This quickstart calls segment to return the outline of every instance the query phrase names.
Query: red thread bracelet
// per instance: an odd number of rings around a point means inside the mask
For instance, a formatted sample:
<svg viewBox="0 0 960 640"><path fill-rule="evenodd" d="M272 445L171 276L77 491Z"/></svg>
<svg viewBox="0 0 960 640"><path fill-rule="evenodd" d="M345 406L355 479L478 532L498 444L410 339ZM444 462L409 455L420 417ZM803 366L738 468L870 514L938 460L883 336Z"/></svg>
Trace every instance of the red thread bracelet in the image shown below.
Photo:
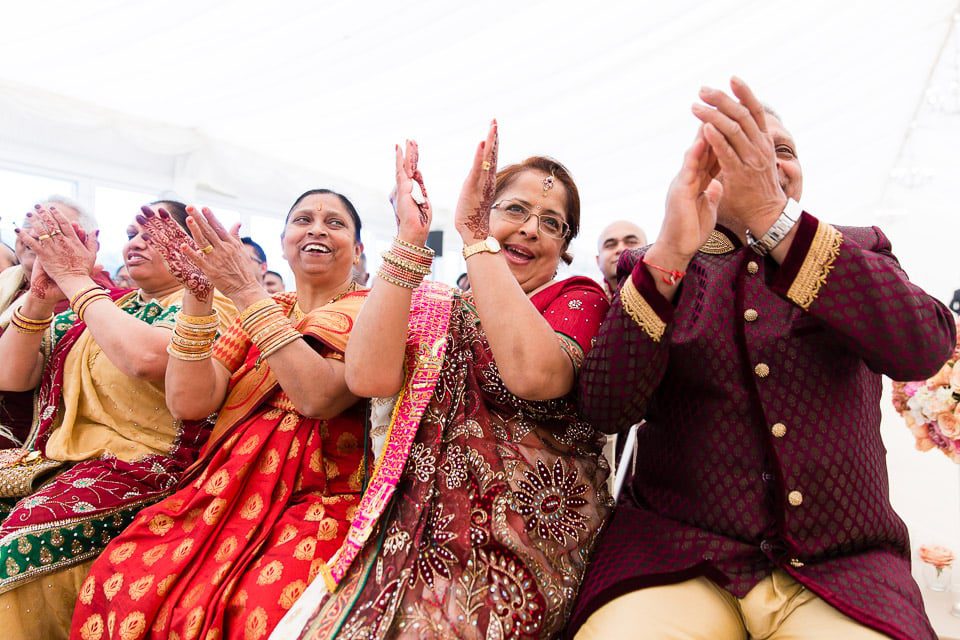
<svg viewBox="0 0 960 640"><path fill-rule="evenodd" d="M672 286L678 284L685 275L685 272L674 270L670 270L651 263L644 259L643 264L664 274L661 278L664 283Z"/></svg>

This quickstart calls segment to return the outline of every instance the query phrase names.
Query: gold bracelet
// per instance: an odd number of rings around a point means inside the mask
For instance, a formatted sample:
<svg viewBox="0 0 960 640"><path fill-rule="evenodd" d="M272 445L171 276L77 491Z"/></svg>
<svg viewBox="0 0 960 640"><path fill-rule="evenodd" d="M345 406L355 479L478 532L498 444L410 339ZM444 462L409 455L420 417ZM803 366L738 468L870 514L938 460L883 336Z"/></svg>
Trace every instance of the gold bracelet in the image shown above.
<svg viewBox="0 0 960 640"><path fill-rule="evenodd" d="M11 322L19 333L24 334L31 334L40 333L50 326L54 317L53 313L49 318L42 320L37 320L24 316L19 309L15 309Z"/></svg>
<svg viewBox="0 0 960 640"><path fill-rule="evenodd" d="M87 297L81 304L79 308L75 309L75 312L78 318L81 322L85 322L84 314L91 304L97 301L102 300L111 301L109 296L103 289L101 292Z"/></svg>
<svg viewBox="0 0 960 640"><path fill-rule="evenodd" d="M413 274L425 276L431 274L431 268L420 265L399 256L391 250L383 253L382 256L383 260L397 267Z"/></svg>
<svg viewBox="0 0 960 640"><path fill-rule="evenodd" d="M298 332L294 331L291 334L286 336L261 350L261 358L267 358L286 346L300 339L303 335Z"/></svg>
<svg viewBox="0 0 960 640"><path fill-rule="evenodd" d="M178 346L189 347L208 347L214 344L215 340L214 339L200 340L195 340L184 338L175 333L171 335L171 342Z"/></svg>
<svg viewBox="0 0 960 640"><path fill-rule="evenodd" d="M409 289L416 289L419 285L419 283L408 282L391 276L381 267L377 274L378 278L396 286Z"/></svg>
<svg viewBox="0 0 960 640"><path fill-rule="evenodd" d="M95 284L76 293L70 298L69 302L69 306L73 308L79 299L93 292L98 291L103 291L104 289L99 285Z"/></svg>
<svg viewBox="0 0 960 640"><path fill-rule="evenodd" d="M55 314L52 314L46 318L41 320L30 318L23 314L20 308L14 310L13 317L26 326L42 326L44 327L49 326L52 322Z"/></svg>
<svg viewBox="0 0 960 640"><path fill-rule="evenodd" d="M195 353L190 353L179 350L172 343L167 345L167 353L173 358L184 361L199 361L207 359L212 356L213 350L209 349Z"/></svg>
<svg viewBox="0 0 960 640"><path fill-rule="evenodd" d="M404 241L398 237L394 237L393 242L418 254L432 259L435 255L435 251L428 247L423 247Z"/></svg>
<svg viewBox="0 0 960 640"><path fill-rule="evenodd" d="M272 297L268 297L257 301L249 306L240 313L237 320L242 324L251 316L260 310L270 306L276 304Z"/></svg>

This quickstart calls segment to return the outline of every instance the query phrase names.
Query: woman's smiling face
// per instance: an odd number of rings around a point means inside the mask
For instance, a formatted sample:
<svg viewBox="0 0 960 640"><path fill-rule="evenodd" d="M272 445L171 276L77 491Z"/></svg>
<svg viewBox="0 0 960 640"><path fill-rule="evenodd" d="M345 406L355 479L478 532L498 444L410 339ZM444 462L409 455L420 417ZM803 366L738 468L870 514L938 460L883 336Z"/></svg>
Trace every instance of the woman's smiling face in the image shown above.
<svg viewBox="0 0 960 640"><path fill-rule="evenodd" d="M538 170L531 169L520 173L498 195L490 217L490 234L500 242L504 259L526 294L534 291L554 278L567 242L567 238L559 238L543 233L541 225L554 226L558 223L569 224L567 208L567 193L563 183ZM501 211L511 211L519 213L525 210L532 213L526 221L520 224L505 218Z"/></svg>

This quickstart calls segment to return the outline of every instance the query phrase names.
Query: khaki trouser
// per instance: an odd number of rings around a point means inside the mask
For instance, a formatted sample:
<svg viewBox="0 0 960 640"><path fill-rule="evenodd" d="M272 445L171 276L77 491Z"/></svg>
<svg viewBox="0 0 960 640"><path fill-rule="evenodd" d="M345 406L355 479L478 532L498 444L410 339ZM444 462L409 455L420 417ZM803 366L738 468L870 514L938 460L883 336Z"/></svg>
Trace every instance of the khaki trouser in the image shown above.
<svg viewBox="0 0 960 640"><path fill-rule="evenodd" d="M743 598L738 599L706 578L699 578L676 584L642 589L626 594L606 604L591 615L576 635L576 640L650 639L655 640L798 640L834 638L848 640L879 640L887 637L861 625L838 611L779 569L759 583Z"/></svg>

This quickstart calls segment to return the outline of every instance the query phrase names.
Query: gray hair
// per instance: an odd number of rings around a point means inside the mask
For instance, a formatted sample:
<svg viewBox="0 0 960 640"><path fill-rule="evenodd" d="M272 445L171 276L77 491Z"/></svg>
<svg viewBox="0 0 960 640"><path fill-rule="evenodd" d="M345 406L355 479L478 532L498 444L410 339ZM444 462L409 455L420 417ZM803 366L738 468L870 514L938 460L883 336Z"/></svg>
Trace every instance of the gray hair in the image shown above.
<svg viewBox="0 0 960 640"><path fill-rule="evenodd" d="M778 120L783 124L783 119L778 112L773 109L769 104L763 103L762 106L764 112L772 116Z"/></svg>
<svg viewBox="0 0 960 640"><path fill-rule="evenodd" d="M61 205L68 207L76 211L78 215L77 223L87 232L94 232L98 230L98 223L93 214L89 212L76 201L65 196L54 194L45 199L45 202Z"/></svg>

